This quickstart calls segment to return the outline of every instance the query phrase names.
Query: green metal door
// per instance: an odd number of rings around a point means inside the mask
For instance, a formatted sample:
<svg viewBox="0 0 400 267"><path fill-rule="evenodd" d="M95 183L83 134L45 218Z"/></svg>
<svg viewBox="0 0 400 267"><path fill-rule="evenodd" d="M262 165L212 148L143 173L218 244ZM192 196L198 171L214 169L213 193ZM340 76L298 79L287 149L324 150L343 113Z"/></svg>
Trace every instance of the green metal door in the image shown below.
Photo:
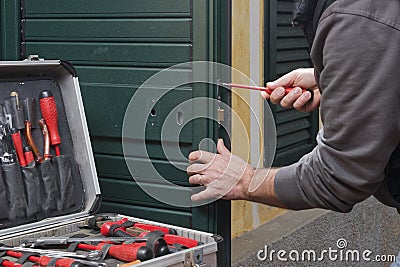
<svg viewBox="0 0 400 267"><path fill-rule="evenodd" d="M301 30L291 25L294 4L292 0L273 0L266 1L265 8L265 72L264 76L266 81L270 81L279 77L296 68L312 66L309 56L309 50L308 45ZM303 155L311 151L316 144L315 138L319 127L318 115L318 111L307 113L300 112L293 109L285 109L280 106L270 104L270 107L273 113L275 119L277 130L277 147L273 166L282 166L296 162Z"/></svg>
<svg viewBox="0 0 400 267"><path fill-rule="evenodd" d="M8 23L8 27L2 27L2 41L6 41L12 46L4 29L16 32L13 39L20 43L17 50L22 59L31 54L36 54L45 59L61 59L71 62L78 72L103 199L101 211L118 212L143 218L220 234L224 237L224 256L219 258L219 265L230 266L230 203L225 201L218 201L212 204L195 208L176 207L159 202L142 191L131 177L124 159L121 142L121 135L124 115L130 99L142 83L161 70L177 64L192 61L211 61L229 63L229 31L230 1L196 0L86 0L22 0L7 8L13 10L18 20L6 15L8 21L15 21L17 26ZM159 171L167 176L169 181L179 185L189 186L186 172L175 168L166 158L161 148L161 140L156 130L146 135L146 144L151 162ZM172 90L157 106L157 115L162 121L162 116L179 103L195 97L214 97L215 89L212 85L200 84ZM197 148L200 141L205 138L217 139L217 132L214 124L203 120L195 120L184 129L179 138L179 145L184 155ZM3 58L15 59L8 50L2 54ZM225 92L221 99L229 102L229 95ZM2 14L4 14L4 1L2 1ZM132 160L142 160L139 155Z"/></svg>

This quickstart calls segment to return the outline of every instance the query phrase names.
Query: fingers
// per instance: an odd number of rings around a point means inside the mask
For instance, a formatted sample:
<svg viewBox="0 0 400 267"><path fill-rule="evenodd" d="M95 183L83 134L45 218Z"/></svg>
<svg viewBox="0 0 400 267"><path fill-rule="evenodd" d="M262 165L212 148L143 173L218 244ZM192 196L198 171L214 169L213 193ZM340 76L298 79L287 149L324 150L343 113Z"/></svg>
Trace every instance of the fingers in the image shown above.
<svg viewBox="0 0 400 267"><path fill-rule="evenodd" d="M197 174L204 174L207 169L210 166L206 164L199 164L193 163L195 164L191 164L187 169L187 173L190 175Z"/></svg>
<svg viewBox="0 0 400 267"><path fill-rule="evenodd" d="M282 76L276 80L271 82L268 82L266 85L268 88L273 90L279 87L283 87L285 86L292 85L294 81L293 81L294 76L292 73L292 72Z"/></svg>
<svg viewBox="0 0 400 267"><path fill-rule="evenodd" d="M217 152L222 155L230 155L231 153L225 146L223 140L224 139L219 139L217 145Z"/></svg>
<svg viewBox="0 0 400 267"><path fill-rule="evenodd" d="M293 104L293 107L298 110L302 110L308 103L310 100L312 96L310 92L309 91L305 91L307 92L302 93L300 97L297 98Z"/></svg>
<svg viewBox="0 0 400 267"><path fill-rule="evenodd" d="M280 104L281 106L285 108L289 108L293 106L293 105L298 99L302 94L302 90L300 87L296 87L291 91L284 97L281 99Z"/></svg>
<svg viewBox="0 0 400 267"><path fill-rule="evenodd" d="M215 155L216 154L205 151L200 150L192 152L189 155L189 160L192 162L197 162L206 163L211 162L215 157Z"/></svg>
<svg viewBox="0 0 400 267"><path fill-rule="evenodd" d="M310 112L314 110L319 107L320 101L320 93L318 89L317 90L313 90L313 94L314 94L312 101L311 100L312 96L311 92L308 92L308 91L304 93L293 103L293 107L297 110L305 112Z"/></svg>
<svg viewBox="0 0 400 267"><path fill-rule="evenodd" d="M205 175L200 174L196 174L189 177L189 182L190 184L199 185L206 185L207 183Z"/></svg>
<svg viewBox="0 0 400 267"><path fill-rule="evenodd" d="M222 196L218 194L214 191L207 188L207 189L191 196L192 203L193 202L197 202L209 199L216 198L216 199L222 197Z"/></svg>
<svg viewBox="0 0 400 267"><path fill-rule="evenodd" d="M283 87L279 87L275 89L274 89L271 94L269 100L274 104L279 104L282 99L285 95L285 88Z"/></svg>

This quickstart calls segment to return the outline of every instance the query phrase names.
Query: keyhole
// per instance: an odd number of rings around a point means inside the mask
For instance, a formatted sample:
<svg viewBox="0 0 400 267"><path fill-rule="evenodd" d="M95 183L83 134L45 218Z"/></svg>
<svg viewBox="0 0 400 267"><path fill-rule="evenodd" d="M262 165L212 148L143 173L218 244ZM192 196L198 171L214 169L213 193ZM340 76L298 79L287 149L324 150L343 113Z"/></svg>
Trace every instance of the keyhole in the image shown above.
<svg viewBox="0 0 400 267"><path fill-rule="evenodd" d="M184 118L183 113L182 111L178 111L177 114L177 123L178 125L182 125L183 123Z"/></svg>
<svg viewBox="0 0 400 267"><path fill-rule="evenodd" d="M150 115L154 117L154 115L155 117L157 113L155 109L151 109Z"/></svg>

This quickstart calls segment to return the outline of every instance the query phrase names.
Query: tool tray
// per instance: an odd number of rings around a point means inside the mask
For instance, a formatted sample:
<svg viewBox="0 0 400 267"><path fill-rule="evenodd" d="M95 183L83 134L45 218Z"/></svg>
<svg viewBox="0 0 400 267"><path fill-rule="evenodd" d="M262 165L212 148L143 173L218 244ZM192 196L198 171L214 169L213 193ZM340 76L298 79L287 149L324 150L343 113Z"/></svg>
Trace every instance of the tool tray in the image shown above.
<svg viewBox="0 0 400 267"><path fill-rule="evenodd" d="M15 118L14 114L8 114L3 107L11 92L17 92L20 103L27 98L35 99L36 103L35 108L30 111L29 117L41 118L39 94L44 90L50 90L53 94L57 109L59 134L61 138L59 149L61 153L41 162L32 162L22 167L16 155L14 162L2 162L0 174L0 242L8 246L21 246L21 241L29 237L69 236L80 234L87 236L98 236L99 234L83 227L89 218L95 215L101 204L101 194L96 171L77 75L72 65L67 62L59 60L46 60L40 59L36 56L32 56L25 61L8 61L0 62L0 108L6 116L5 120L0 113L0 121L6 121L11 127L15 126L20 118ZM221 242L221 237L212 234L140 219L122 215L116 214L111 218L116 221L124 217L134 221L163 226L176 229L178 235L194 239L200 242L198 246L148 260L134 266L201 266L216 266L216 253L218 249L217 243ZM41 129L37 126L35 121L31 130L33 138L40 154L44 153L44 139ZM124 262L107 257L105 263L109 266L116 266ZM20 128L19 131L24 141L25 130ZM0 142L10 141L9 136L5 136ZM6 151L2 151L0 156L4 157ZM7 152L16 154L15 149ZM50 154L55 154L53 148Z"/></svg>

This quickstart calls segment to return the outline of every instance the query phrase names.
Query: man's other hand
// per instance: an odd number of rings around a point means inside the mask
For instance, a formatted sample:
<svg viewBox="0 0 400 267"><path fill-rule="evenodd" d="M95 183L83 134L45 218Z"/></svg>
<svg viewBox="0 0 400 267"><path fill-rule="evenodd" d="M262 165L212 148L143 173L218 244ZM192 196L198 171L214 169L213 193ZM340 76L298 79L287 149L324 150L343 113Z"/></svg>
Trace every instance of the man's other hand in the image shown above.
<svg viewBox="0 0 400 267"><path fill-rule="evenodd" d="M196 194L192 195L191 199L195 202L215 198L221 198L233 200L236 199L243 199L245 198L249 183L254 173L254 168L239 157L234 155L225 147L222 139L219 139L217 146L217 154L204 151L195 151L189 154L190 165L187 169L187 173L189 174L189 183L196 185L202 185L206 186L206 189Z"/></svg>

